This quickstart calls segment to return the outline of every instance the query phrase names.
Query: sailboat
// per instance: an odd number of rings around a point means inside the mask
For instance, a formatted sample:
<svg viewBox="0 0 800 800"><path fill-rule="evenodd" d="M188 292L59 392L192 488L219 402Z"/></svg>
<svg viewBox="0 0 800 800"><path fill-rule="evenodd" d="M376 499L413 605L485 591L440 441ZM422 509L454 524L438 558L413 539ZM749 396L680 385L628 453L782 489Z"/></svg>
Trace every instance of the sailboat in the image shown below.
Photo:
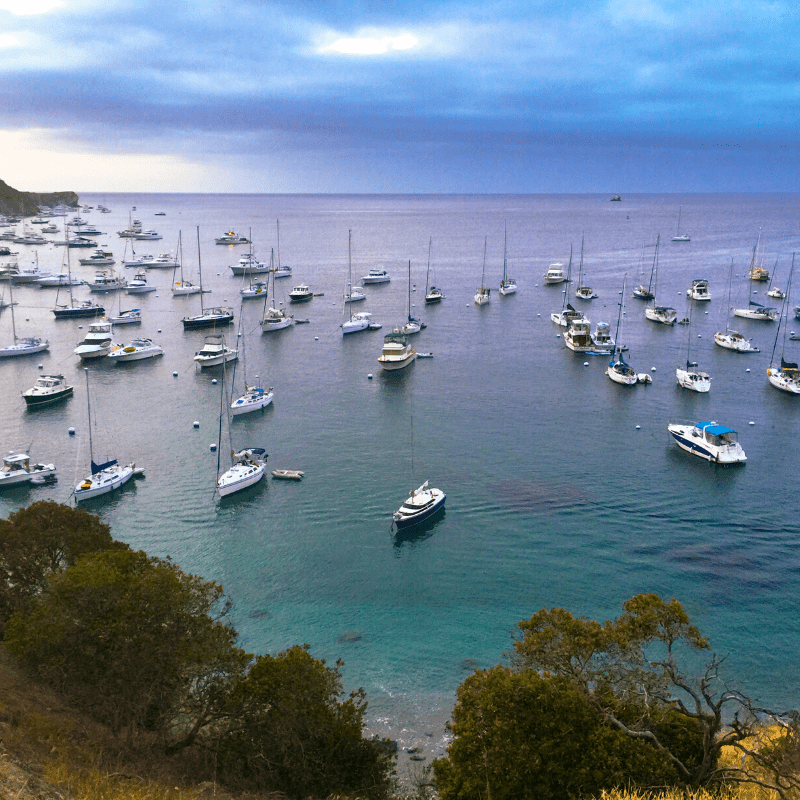
<svg viewBox="0 0 800 800"><path fill-rule="evenodd" d="M788 326L787 309L794 263L794 253L793 255L786 295L782 306L778 329L770 361L771 365L767 370L767 374L770 384L780 390L793 394L800 394L800 369L797 362L787 362L782 351L779 367L773 366L775 362L775 355L781 323L784 323L783 349L785 350L786 332Z"/></svg>
<svg viewBox="0 0 800 800"><path fill-rule="evenodd" d="M582 234L581 253L579 267L578 284L575 291L575 295L578 299L589 300L596 298L598 295L593 291L591 287L584 285L582 280L583 276L584 237Z"/></svg>
<svg viewBox="0 0 800 800"><path fill-rule="evenodd" d="M429 243L428 262L426 276L425 304L432 304L441 302L444 296L442 290L436 286L430 283L430 268L431 256L432 238L429 238Z"/></svg>
<svg viewBox="0 0 800 800"><path fill-rule="evenodd" d="M789 292L785 293L779 288L772 286L777 271L778 257L776 257L776 261L770 279L766 295L774 299L783 300Z"/></svg>
<svg viewBox="0 0 800 800"><path fill-rule="evenodd" d="M515 279L507 277L507 224L504 227L504 246L503 269L503 276L501 281L499 290L501 295L506 295L516 293L517 287Z"/></svg>
<svg viewBox="0 0 800 800"><path fill-rule="evenodd" d="M633 385L637 383L638 379L636 372L628 365L623 356L619 344L619 334L624 305L625 277L623 283L622 291L620 296L618 318L615 335L615 345L613 350L611 359L606 370L607 376L613 381L625 385Z"/></svg>
<svg viewBox="0 0 800 800"><path fill-rule="evenodd" d="M637 299L649 300L654 298L652 290L653 276L655 265L655 260L651 271L650 281L647 287L641 284L633 290L632 296ZM640 279L641 277L642 267L644 259L644 252L647 245L643 245L640 260Z"/></svg>
<svg viewBox="0 0 800 800"><path fill-rule="evenodd" d="M488 237L485 237L483 264L481 282L480 288L476 292L474 296L474 303L480 306L490 302L490 289L485 286L485 272L486 254Z"/></svg>
<svg viewBox="0 0 800 800"><path fill-rule="evenodd" d="M576 310L571 304L567 302L567 290L563 290L562 308L560 312L551 312L551 321L563 327L568 327L574 322L580 322L589 324L589 321L581 312ZM567 274L565 280L568 287L571 283L571 268L573 251L571 245L570 252L570 258L568 263Z"/></svg>
<svg viewBox="0 0 800 800"><path fill-rule="evenodd" d="M685 368L679 366L676 369L676 378L678 385L683 388L701 393L709 392L711 384L711 379L707 373L696 370L697 363L690 360L691 332L690 334L692 310L690 307L689 312L690 325L687 328L687 358Z"/></svg>
<svg viewBox="0 0 800 800"><path fill-rule="evenodd" d="M265 472L267 455L263 447L249 447L238 451L231 449L231 455L232 463L230 468L220 475L220 458L218 454L216 488L221 498L252 486L263 478ZM221 384L221 391L219 432L220 444L222 437L222 424L224 416L228 424L228 439L231 440L230 421L226 399L224 366Z"/></svg>
<svg viewBox="0 0 800 800"><path fill-rule="evenodd" d="M347 290L344 301L346 309L349 309L349 319L341 324L342 334L345 335L369 329L371 315L367 312L353 314L352 307L353 297L352 276L351 247L351 232L349 229L348 234L348 277Z"/></svg>
<svg viewBox="0 0 800 800"><path fill-rule="evenodd" d="M91 473L76 486L73 493L77 502L108 493L122 486L134 475L136 468L134 462L123 466L113 459L100 464L95 463L93 459L93 448L91 411L89 387L89 369L84 367L86 375L87 397L87 413L89 425L89 441Z"/></svg>
<svg viewBox="0 0 800 800"><path fill-rule="evenodd" d="M729 273L729 287L726 322L726 327L724 331L715 332L714 337L714 343L721 347L739 352L759 352L759 350L751 346L751 339L746 339L742 334L737 331L730 329L729 324L730 318L732 277L733 273L733 260L732 258Z"/></svg>
<svg viewBox="0 0 800 800"><path fill-rule="evenodd" d="M657 287L658 259L658 253L660 242L660 233L656 244L652 276L653 306L645 309L645 318L656 323L673 326L677 318L677 310L671 307L657 305L656 295Z"/></svg>
<svg viewBox="0 0 800 800"><path fill-rule="evenodd" d="M672 242L689 242L691 237L687 234L680 234L680 224L682 207L679 205L679 214L676 235L672 237Z"/></svg>
<svg viewBox="0 0 800 800"><path fill-rule="evenodd" d="M173 296L180 296L196 294L203 292L201 285L196 285L184 278L183 266L182 243L182 231L179 231L179 239L177 249L177 258L176 256L177 265L173 270L173 279L172 292ZM180 280L175 282L175 270L180 269Z"/></svg>
<svg viewBox="0 0 800 800"><path fill-rule="evenodd" d="M200 314L192 317L185 317L182 321L184 330L191 330L211 327L215 328L221 326L230 324L234 317L232 309L220 307L204 308L203 302L202 279L202 271L200 253L199 226L197 228L198 262L199 281L201 289L200 293Z"/></svg>
<svg viewBox="0 0 800 800"><path fill-rule="evenodd" d="M751 281L765 282L770 280L770 273L761 265L756 264L757 257L760 241L761 231L759 231L756 245L754 246L748 273Z"/></svg>
<svg viewBox="0 0 800 800"><path fill-rule="evenodd" d="M49 344L48 340L36 337L17 337L16 331L13 292L13 281L9 282L11 314L12 323L13 343L4 347L0 347L0 358L19 356L33 354L49 349Z"/></svg>
<svg viewBox="0 0 800 800"><path fill-rule="evenodd" d="M271 387L267 390L263 389L260 383L258 374L255 376L256 384L251 386L247 381L245 339L240 330L238 335L241 339L242 368L245 378L245 392L231 403L232 415L237 416L264 408L272 402L275 393ZM232 381L232 388L235 384L236 365L234 365ZM242 312L240 308L240 325L242 317Z"/></svg>
<svg viewBox="0 0 800 800"><path fill-rule="evenodd" d="M733 309L733 315L742 318L772 322L778 317L779 309L772 307L768 307L755 301L750 297L747 307ZM754 266L756 255L757 245L754 249L749 273L751 280L767 280L769 277L768 271L764 270L765 278L753 278L754 271L763 268Z"/></svg>
<svg viewBox="0 0 800 800"><path fill-rule="evenodd" d="M409 259L408 266L408 301L407 322L400 328L401 332L407 335L417 334L424 328L426 327L426 324L420 320L415 318L411 315L411 263Z"/></svg>
<svg viewBox="0 0 800 800"><path fill-rule="evenodd" d="M102 306L89 300L84 301L78 305L75 305L72 289L73 283L71 272L71 267L69 253L69 247L65 246L67 272L67 284L69 292L69 305L59 305L58 300L61 288L63 284L59 283L53 312L56 319L84 318L100 316L105 313L105 308Z"/></svg>
<svg viewBox="0 0 800 800"><path fill-rule="evenodd" d="M264 313L260 323L262 332L268 332L283 329L294 324L294 316L286 313L285 309L279 309L275 300L275 284L276 272L270 271L267 277L272 279L272 301L271 306L267 307L268 297L264 297Z"/></svg>
<svg viewBox="0 0 800 800"><path fill-rule="evenodd" d="M291 267L286 265L281 265L280 250L280 233L279 220L276 220L277 238L277 253L278 261L276 269L275 267L274 277L279 278L290 277L292 273Z"/></svg>

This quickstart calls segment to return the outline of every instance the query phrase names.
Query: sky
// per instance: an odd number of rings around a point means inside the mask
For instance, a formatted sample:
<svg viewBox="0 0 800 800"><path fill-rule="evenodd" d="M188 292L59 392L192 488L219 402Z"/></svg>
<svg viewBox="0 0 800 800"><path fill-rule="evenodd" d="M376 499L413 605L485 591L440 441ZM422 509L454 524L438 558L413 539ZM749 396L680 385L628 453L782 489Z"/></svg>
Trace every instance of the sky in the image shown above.
<svg viewBox="0 0 800 800"><path fill-rule="evenodd" d="M466 193L796 191L800 164L800 35L800 6L790 0L591 0L579 3L561 0L329 0L216 0L0 0L0 178L18 190L95 192Z"/></svg>

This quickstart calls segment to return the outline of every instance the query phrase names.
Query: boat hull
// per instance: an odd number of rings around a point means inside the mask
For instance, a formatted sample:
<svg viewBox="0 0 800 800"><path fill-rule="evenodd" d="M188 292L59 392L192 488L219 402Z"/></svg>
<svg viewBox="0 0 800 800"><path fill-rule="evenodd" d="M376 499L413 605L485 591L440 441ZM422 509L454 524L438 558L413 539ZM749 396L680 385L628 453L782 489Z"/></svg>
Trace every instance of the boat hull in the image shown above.
<svg viewBox="0 0 800 800"><path fill-rule="evenodd" d="M65 389L47 394L34 394L22 393L27 407L37 407L59 401L73 395L73 387L67 387Z"/></svg>
<svg viewBox="0 0 800 800"><path fill-rule="evenodd" d="M182 319L184 330L192 330L219 327L220 326L226 326L232 323L233 319L233 314L228 314L224 315L206 315Z"/></svg>
<svg viewBox="0 0 800 800"><path fill-rule="evenodd" d="M259 482L264 476L266 465L262 464L249 469L237 464L221 476L218 481L218 490L221 497L225 497L245 489Z"/></svg>
<svg viewBox="0 0 800 800"><path fill-rule="evenodd" d="M691 454L710 462L725 465L742 463L746 462L746 456L740 446L732 449L718 450L709 447L702 437L692 435L693 427L684 425L670 424L668 430L678 446Z"/></svg>
<svg viewBox="0 0 800 800"><path fill-rule="evenodd" d="M394 523L397 530L406 530L415 527L428 520L444 509L446 498L446 494L440 490L436 489L430 489L431 493L435 496L434 502L416 514L405 516L402 518L394 517Z"/></svg>
<svg viewBox="0 0 800 800"><path fill-rule="evenodd" d="M100 306L95 306L91 307L61 308L52 310L56 319L69 318L87 318L99 316L105 313L105 308Z"/></svg>
<svg viewBox="0 0 800 800"><path fill-rule="evenodd" d="M797 377L786 376L780 369L774 368L768 368L767 373L768 379L771 385L780 390L788 393L797 395L800 394L800 382Z"/></svg>
<svg viewBox="0 0 800 800"><path fill-rule="evenodd" d="M134 475L134 465L130 464L124 467L118 465L102 470L86 479L74 489L74 495L77 503L86 500L109 493L122 486Z"/></svg>
<svg viewBox="0 0 800 800"><path fill-rule="evenodd" d="M248 413L264 408L272 402L274 395L272 391L262 393L258 396L243 396L237 399L231 406L231 411L234 416L242 415Z"/></svg>

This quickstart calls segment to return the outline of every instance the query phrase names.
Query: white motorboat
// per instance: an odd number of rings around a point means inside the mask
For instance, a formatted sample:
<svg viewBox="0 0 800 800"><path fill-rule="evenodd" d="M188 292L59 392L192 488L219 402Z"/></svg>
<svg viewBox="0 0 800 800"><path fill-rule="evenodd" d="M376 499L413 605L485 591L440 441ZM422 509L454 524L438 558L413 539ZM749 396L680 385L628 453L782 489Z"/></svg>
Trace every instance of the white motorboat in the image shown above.
<svg viewBox="0 0 800 800"><path fill-rule="evenodd" d="M37 378L36 384L31 388L24 391L22 395L28 408L49 404L72 396L74 387L67 384L63 375L42 375Z"/></svg>
<svg viewBox="0 0 800 800"><path fill-rule="evenodd" d="M108 320L115 325L124 324L136 324L141 323L141 309L135 307L134 309L120 310L117 315L108 317Z"/></svg>
<svg viewBox="0 0 800 800"><path fill-rule="evenodd" d="M563 335L567 347L574 352L589 352L595 350L596 346L591 333L589 320L584 319L577 319L572 321Z"/></svg>
<svg viewBox="0 0 800 800"><path fill-rule="evenodd" d="M409 496L393 515L393 521L397 530L401 530L413 527L429 519L445 507L446 495L441 489L428 487L428 481L425 481L420 487L411 491Z"/></svg>
<svg viewBox="0 0 800 800"><path fill-rule="evenodd" d="M667 427L669 432L681 448L692 454L717 464L729 464L742 463L746 461L746 454L739 443L736 431L714 421L706 421L693 423L669 423Z"/></svg>
<svg viewBox="0 0 800 800"><path fill-rule="evenodd" d="M488 237L485 237L483 261L481 281L481 285L476 291L474 297L474 303L479 306L487 304L490 302L491 294L491 289L485 285L485 267L487 247Z"/></svg>
<svg viewBox="0 0 800 800"><path fill-rule="evenodd" d="M390 281L390 277L386 270L382 269L371 269L368 274L361 277L361 283L365 285L370 285L388 282Z"/></svg>
<svg viewBox="0 0 800 800"><path fill-rule="evenodd" d="M146 230L134 234L132 238L136 240L161 240L162 236L154 230Z"/></svg>
<svg viewBox="0 0 800 800"><path fill-rule="evenodd" d="M90 257L79 259L79 263L84 266L90 265L99 266L110 266L115 264L115 260L102 249L97 249Z"/></svg>
<svg viewBox="0 0 800 800"><path fill-rule="evenodd" d="M345 335L369 329L374 326L371 322L371 312L359 312L351 315L349 319L342 324L342 333Z"/></svg>
<svg viewBox="0 0 800 800"><path fill-rule="evenodd" d="M244 394L236 399L231 405L232 414L236 416L244 414L264 408L272 402L275 393L271 387L266 390L259 386L250 386L246 384Z"/></svg>
<svg viewBox="0 0 800 800"><path fill-rule="evenodd" d="M383 350L378 360L383 369L389 371L398 370L406 367L414 361L417 355L416 351L409 343L407 335L403 333L399 328L395 328L392 332L384 336Z"/></svg>
<svg viewBox="0 0 800 800"><path fill-rule="evenodd" d="M37 266L25 269L11 270L8 274L11 283L15 285L38 283L43 279L50 278L50 273L41 272Z"/></svg>
<svg viewBox="0 0 800 800"><path fill-rule="evenodd" d="M344 302L347 304L362 301L366 299L366 295L361 287L353 286L346 291L344 297Z"/></svg>
<svg viewBox="0 0 800 800"><path fill-rule="evenodd" d="M110 352L112 341L112 324L107 318L99 321L91 323L83 341L74 349L74 353L84 360L93 358L104 357Z"/></svg>
<svg viewBox="0 0 800 800"><path fill-rule="evenodd" d="M270 265L260 261L254 256L252 251L241 257L235 265L229 266L234 275L248 275L264 273L269 273L271 269Z"/></svg>
<svg viewBox="0 0 800 800"><path fill-rule="evenodd" d="M217 488L221 497L235 493L255 484L263 478L265 472L267 455L263 448L252 447L230 452L234 464L217 479Z"/></svg>
<svg viewBox="0 0 800 800"><path fill-rule="evenodd" d="M113 344L106 357L113 359L116 363L123 362L142 360L163 355L163 348L155 343L149 338L136 338L127 345Z"/></svg>
<svg viewBox="0 0 800 800"><path fill-rule="evenodd" d="M549 266L547 271L543 276L544 283L548 285L554 285L562 283L568 280L564 273L563 263L554 263Z"/></svg>
<svg viewBox="0 0 800 800"><path fill-rule="evenodd" d="M42 233L58 233L59 229L54 223L49 223L41 228Z"/></svg>
<svg viewBox="0 0 800 800"><path fill-rule="evenodd" d="M179 266L178 263L177 258L170 253L160 253L157 257L147 256L140 259L140 266L150 269L174 269Z"/></svg>
<svg viewBox="0 0 800 800"><path fill-rule="evenodd" d="M238 350L225 346L224 337L218 335L205 336L203 348L195 354L194 361L202 368L218 366L234 360L238 358Z"/></svg>
<svg viewBox="0 0 800 800"><path fill-rule="evenodd" d="M142 294L156 291L156 287L147 283L147 277L145 272L140 272L135 274L134 278L128 282L126 289L127 294Z"/></svg>
<svg viewBox="0 0 800 800"><path fill-rule="evenodd" d="M250 240L246 237L237 234L232 230L230 230L221 237L215 239L216 244L221 245L231 245L250 244Z"/></svg>
<svg viewBox="0 0 800 800"><path fill-rule="evenodd" d="M734 308L733 311L734 316L748 319L772 322L778 317L778 309L773 307L766 307L754 301L750 300L747 308Z"/></svg>
<svg viewBox="0 0 800 800"><path fill-rule="evenodd" d="M551 321L563 327L567 327L576 322L581 322L589 324L589 320L579 311L572 307L570 303L566 303L565 307L559 312L552 312L550 316Z"/></svg>
<svg viewBox="0 0 800 800"><path fill-rule="evenodd" d="M68 273L57 273L41 277L36 281L40 288L56 288L62 286L75 285L79 285L83 282L78 278L74 278Z"/></svg>
<svg viewBox="0 0 800 800"><path fill-rule="evenodd" d="M595 325L595 330L592 336L595 351L612 352L615 347L615 341L610 332L610 324L605 322L600 321Z"/></svg>
<svg viewBox="0 0 800 800"><path fill-rule="evenodd" d="M500 294L504 296L516 293L517 289L517 285L515 279L508 276L507 271L507 225L504 225L504 245L503 268L503 274L499 288Z"/></svg>
<svg viewBox="0 0 800 800"><path fill-rule="evenodd" d="M85 367L87 387L87 401L90 460L90 474L77 485L73 493L77 503L78 502L109 493L127 483L133 476L136 470L135 464L120 465L114 458L98 465L93 458L93 447L88 368Z"/></svg>
<svg viewBox="0 0 800 800"><path fill-rule="evenodd" d="M289 299L291 303L298 303L310 301L314 295L312 291L306 284L301 284L294 287L289 293Z"/></svg>
<svg viewBox="0 0 800 800"><path fill-rule="evenodd" d="M97 271L92 282L89 283L89 288L91 292L101 293L105 293L113 291L117 291L126 287L128 283L120 276L118 276L106 270Z"/></svg>
<svg viewBox="0 0 800 800"><path fill-rule="evenodd" d="M710 301L712 297L709 292L709 284L707 280L703 279L697 279L693 280L690 288L686 290L686 294L689 299L697 301Z"/></svg>
<svg viewBox="0 0 800 800"><path fill-rule="evenodd" d="M257 297L262 298L266 298L268 291L268 281L254 281L256 282L251 282L249 286L240 289L240 294L243 299L248 299Z"/></svg>
<svg viewBox="0 0 800 800"><path fill-rule="evenodd" d="M13 342L12 344L0 348L0 358L23 356L37 353L49 349L49 344L48 340L37 337L18 337L16 332L15 317L15 304L13 298L13 282L9 286Z"/></svg>
<svg viewBox="0 0 800 800"><path fill-rule="evenodd" d="M767 295L772 298L781 300L785 298L786 294L779 288L775 287L768 290Z"/></svg>
<svg viewBox="0 0 800 800"><path fill-rule="evenodd" d="M50 478L56 474L56 467L52 464L31 464L29 455L24 453L11 453L3 459L3 465L0 469L0 489L8 486L31 482L33 478Z"/></svg>

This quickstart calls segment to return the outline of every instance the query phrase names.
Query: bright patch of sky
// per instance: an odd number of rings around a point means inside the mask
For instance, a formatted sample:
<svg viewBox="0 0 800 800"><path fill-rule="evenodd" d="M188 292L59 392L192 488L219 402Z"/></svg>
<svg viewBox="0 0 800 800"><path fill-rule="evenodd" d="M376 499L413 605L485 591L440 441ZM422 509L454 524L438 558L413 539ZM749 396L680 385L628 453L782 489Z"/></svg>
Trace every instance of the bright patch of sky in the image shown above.
<svg viewBox="0 0 800 800"><path fill-rule="evenodd" d="M61 0L0 0L0 12L5 11L18 16L24 16L44 14L62 6L63 4Z"/></svg>

